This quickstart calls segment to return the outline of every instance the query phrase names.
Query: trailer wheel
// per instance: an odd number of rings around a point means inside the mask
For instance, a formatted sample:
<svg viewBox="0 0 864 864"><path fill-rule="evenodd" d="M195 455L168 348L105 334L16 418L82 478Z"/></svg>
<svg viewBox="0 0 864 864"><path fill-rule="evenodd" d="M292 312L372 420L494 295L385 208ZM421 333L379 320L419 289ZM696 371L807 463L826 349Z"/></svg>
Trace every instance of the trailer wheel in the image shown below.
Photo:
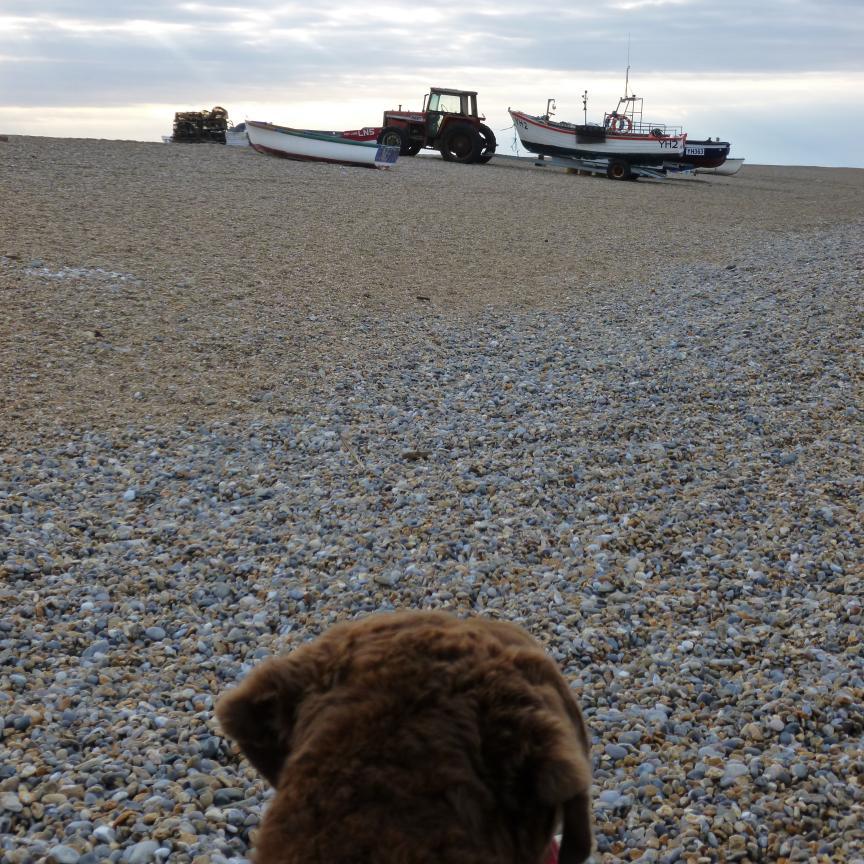
<svg viewBox="0 0 864 864"><path fill-rule="evenodd" d="M495 136L492 130L484 124L480 124L478 131L482 141L481 153L477 159L478 163L485 164L494 156L496 150L497 144Z"/></svg>
<svg viewBox="0 0 864 864"><path fill-rule="evenodd" d="M406 137L405 133L401 128L393 126L387 126L379 134L377 141L378 145L400 147L400 155L406 155Z"/></svg>
<svg viewBox="0 0 864 864"><path fill-rule="evenodd" d="M616 180L626 180L630 178L632 173L628 162L618 159L611 160L607 169L607 177Z"/></svg>
<svg viewBox="0 0 864 864"><path fill-rule="evenodd" d="M455 123L445 133L440 150L442 156L445 160L463 163L472 163L477 161L482 149L482 143L479 133L472 125L461 123Z"/></svg>

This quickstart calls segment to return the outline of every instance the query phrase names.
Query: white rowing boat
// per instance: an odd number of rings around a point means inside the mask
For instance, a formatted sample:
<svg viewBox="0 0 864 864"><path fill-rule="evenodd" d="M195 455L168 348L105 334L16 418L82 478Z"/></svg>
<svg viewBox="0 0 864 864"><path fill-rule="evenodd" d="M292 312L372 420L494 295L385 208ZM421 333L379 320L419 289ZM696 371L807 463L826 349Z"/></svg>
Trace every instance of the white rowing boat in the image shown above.
<svg viewBox="0 0 864 864"><path fill-rule="evenodd" d="M246 130L250 144L256 151L284 158L307 161L319 161L345 165L378 168L388 168L398 160L399 148L345 137L338 133L290 128L263 122L246 120Z"/></svg>
<svg viewBox="0 0 864 864"><path fill-rule="evenodd" d="M703 173L727 176L731 176L737 174L740 170L745 160L744 158L727 158L724 163L719 166L711 168L696 168L697 173Z"/></svg>

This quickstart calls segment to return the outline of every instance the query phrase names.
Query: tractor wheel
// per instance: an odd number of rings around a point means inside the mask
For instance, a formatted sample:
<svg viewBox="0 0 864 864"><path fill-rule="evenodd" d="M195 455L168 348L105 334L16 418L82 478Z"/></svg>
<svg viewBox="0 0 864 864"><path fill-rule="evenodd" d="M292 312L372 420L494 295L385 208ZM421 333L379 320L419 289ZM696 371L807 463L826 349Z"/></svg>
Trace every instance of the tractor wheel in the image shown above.
<svg viewBox="0 0 864 864"><path fill-rule="evenodd" d="M611 160L607 169L607 177L616 180L628 180L632 174L629 163L623 160L617 159Z"/></svg>
<svg viewBox="0 0 864 864"><path fill-rule="evenodd" d="M380 145L400 147L400 155L405 155L407 141L405 133L401 128L394 126L386 126L379 134L376 142Z"/></svg>
<svg viewBox="0 0 864 864"><path fill-rule="evenodd" d="M479 134L473 126L463 123L455 123L445 132L440 150L443 158L448 161L453 161L463 163L475 163L480 155L483 143Z"/></svg>
<svg viewBox="0 0 864 864"><path fill-rule="evenodd" d="M481 124L478 129L482 142L482 149L477 161L482 164L487 163L495 154L497 144L495 136L492 130L484 124Z"/></svg>
<svg viewBox="0 0 864 864"><path fill-rule="evenodd" d="M405 152L401 155L411 156L415 156L422 149L423 143L422 141L414 141L407 144Z"/></svg>

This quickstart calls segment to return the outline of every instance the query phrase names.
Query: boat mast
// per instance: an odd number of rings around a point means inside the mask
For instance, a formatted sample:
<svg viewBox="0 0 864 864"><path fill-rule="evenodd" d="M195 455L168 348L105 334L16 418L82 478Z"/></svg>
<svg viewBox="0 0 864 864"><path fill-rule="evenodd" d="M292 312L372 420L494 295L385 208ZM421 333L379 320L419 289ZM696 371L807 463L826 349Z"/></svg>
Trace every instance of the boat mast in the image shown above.
<svg viewBox="0 0 864 864"><path fill-rule="evenodd" d="M629 32L627 38L627 62L625 76L625 89L624 96L619 101L619 109L624 106L623 111L624 117L629 115L632 125L637 122L636 104L637 100L635 93L631 95L629 89L630 55L631 37ZM641 122L641 106L640 108L638 122Z"/></svg>
<svg viewBox="0 0 864 864"><path fill-rule="evenodd" d="M630 60L630 35L628 32L627 43L627 61L625 77L625 101L629 96L629 82Z"/></svg>

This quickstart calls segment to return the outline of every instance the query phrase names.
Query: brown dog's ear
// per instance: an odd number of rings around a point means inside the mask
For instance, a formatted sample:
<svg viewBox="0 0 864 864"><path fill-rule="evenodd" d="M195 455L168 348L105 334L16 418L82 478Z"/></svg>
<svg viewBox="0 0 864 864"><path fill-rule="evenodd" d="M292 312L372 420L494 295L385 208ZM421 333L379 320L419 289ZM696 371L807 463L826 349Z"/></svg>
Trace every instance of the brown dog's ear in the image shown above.
<svg viewBox="0 0 864 864"><path fill-rule="evenodd" d="M543 806L533 808L534 812L563 813L563 838L559 855L559 864L579 864L590 856L592 847L590 802L591 770L588 734L581 713L566 681L551 660L538 649L529 646L527 650L517 647L494 666L487 668L479 705L479 715L485 767L498 795L513 806L524 807L526 799ZM545 821L537 830L549 831L552 826ZM545 844L551 839L547 834L539 840Z"/></svg>
<svg viewBox="0 0 864 864"><path fill-rule="evenodd" d="M568 685L565 684L564 705L574 737L573 741L580 752L581 762L585 770L585 779L582 789L563 803L563 834L559 857L559 864L580 864L591 856L593 844L592 825L592 813L590 796L591 786L591 770L590 737L584 719Z"/></svg>
<svg viewBox="0 0 864 864"><path fill-rule="evenodd" d="M540 800L562 810L563 819L563 835L558 858L559 864L580 864L590 856L592 848L591 813L590 800L591 775L590 764L575 735L572 732L559 740L551 753L539 763L535 777L536 790Z"/></svg>
<svg viewBox="0 0 864 864"><path fill-rule="evenodd" d="M563 804L563 834L558 857L559 864L581 864L590 857L592 850L591 809L589 794L585 793L576 795Z"/></svg>
<svg viewBox="0 0 864 864"><path fill-rule="evenodd" d="M306 680L293 656L268 659L253 670L241 684L223 696L216 705L216 715L225 733L234 740L255 768L275 787L291 746L291 740L298 707L303 698Z"/></svg>
<svg viewBox="0 0 864 864"><path fill-rule="evenodd" d="M546 703L552 710L556 722L549 727L545 756L540 760L535 776L536 790L539 798L549 804L561 808L563 819L563 834L558 858L559 864L580 864L590 857L592 849L592 819L590 799L591 781L591 769L589 736L581 713L564 678L554 681L554 698L546 691Z"/></svg>

